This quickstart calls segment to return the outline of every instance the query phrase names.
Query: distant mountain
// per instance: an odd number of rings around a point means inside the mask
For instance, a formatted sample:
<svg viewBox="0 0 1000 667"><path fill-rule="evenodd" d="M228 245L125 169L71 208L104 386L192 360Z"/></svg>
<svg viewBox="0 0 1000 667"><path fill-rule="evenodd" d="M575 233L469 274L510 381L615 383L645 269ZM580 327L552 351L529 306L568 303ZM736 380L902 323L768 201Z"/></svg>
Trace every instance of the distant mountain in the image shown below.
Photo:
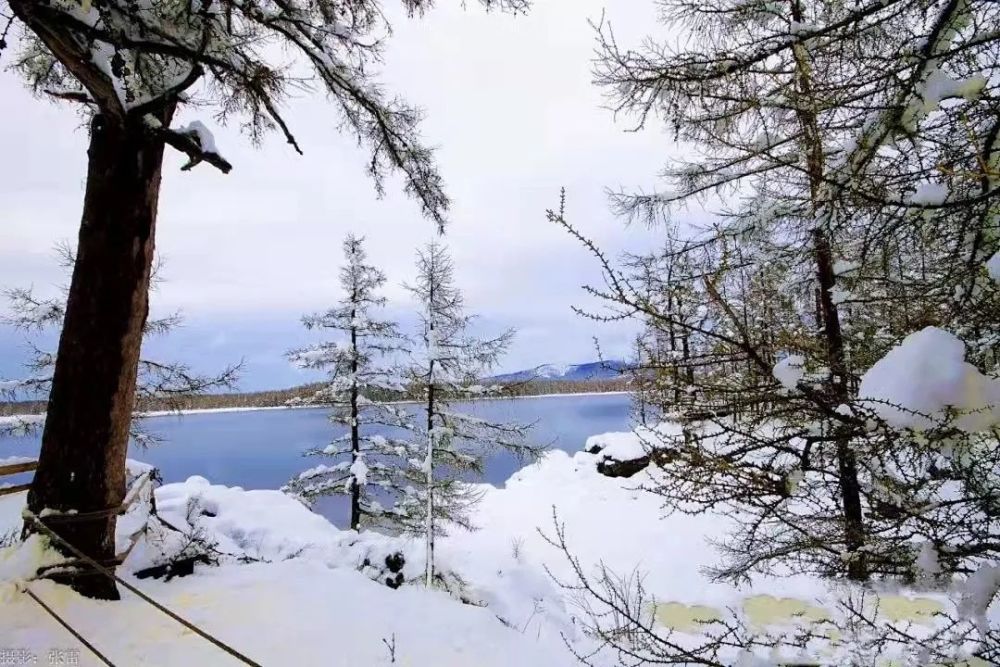
<svg viewBox="0 0 1000 667"><path fill-rule="evenodd" d="M534 368L490 377L490 381L501 383L511 383L533 381L567 381L571 382L618 378L623 370L629 367L625 361L610 360L570 365L561 365L545 364Z"/></svg>

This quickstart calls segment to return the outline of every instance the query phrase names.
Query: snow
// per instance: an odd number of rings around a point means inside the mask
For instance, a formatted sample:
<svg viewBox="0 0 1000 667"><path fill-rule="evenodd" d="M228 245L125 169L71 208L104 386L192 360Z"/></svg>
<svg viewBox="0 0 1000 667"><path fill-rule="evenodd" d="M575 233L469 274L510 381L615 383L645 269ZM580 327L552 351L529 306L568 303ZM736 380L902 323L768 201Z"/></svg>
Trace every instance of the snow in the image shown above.
<svg viewBox="0 0 1000 667"><path fill-rule="evenodd" d="M269 564L254 564L225 568L207 568L195 576L165 582L144 580L139 585L157 600L264 665L310 665L331 664L376 666L390 664L390 652L383 640L395 645L395 663L406 665L551 665L555 667L573 664L560 647L528 641L515 630L502 626L487 610L459 604L443 593L411 588L396 591L348 571L332 571L316 561L298 559ZM148 656L155 656L155 664L218 665L233 662L217 649L128 594L122 602L104 603L84 600L49 582L38 582L31 588L119 664L148 664ZM5 607L6 641L43 653L53 646L70 646L72 639L36 606L22 601L23 597Z"/></svg>
<svg viewBox="0 0 1000 667"><path fill-rule="evenodd" d="M819 29L816 25L803 22L791 21L789 28L789 34L796 36L800 36L804 34L809 34L815 32Z"/></svg>
<svg viewBox="0 0 1000 667"><path fill-rule="evenodd" d="M61 558L57 553L48 548L48 540L40 535L35 534L15 549L6 549L0 550L0 582L21 582L33 576L38 568L60 562ZM5 604L10 599L12 591L8 590L8 586L0 584L0 603ZM10 526L4 526L4 533L8 530Z"/></svg>
<svg viewBox="0 0 1000 667"><path fill-rule="evenodd" d="M777 363L773 369L773 375L785 389L792 391L796 390L798 384L805 375L805 359L800 355L793 354L786 357Z"/></svg>
<svg viewBox="0 0 1000 667"><path fill-rule="evenodd" d="M1000 283L1000 252L997 252L987 261L986 266L988 273L993 280Z"/></svg>
<svg viewBox="0 0 1000 667"><path fill-rule="evenodd" d="M154 598L264 664L330 664L361 665L391 665L387 643L396 642L396 664L559 667L577 664L562 643L587 651L597 648L580 630L574 598L551 579L570 580L571 566L543 535L553 536L555 521L564 526L568 544L587 572L602 564L623 575L638 571L656 602L656 622L676 629L676 637L697 637L707 621L736 613L751 626L782 634L791 626L836 614L839 587L800 574L774 579L759 577L740 588L711 581L701 568L718 560L710 542L726 535L731 519L722 512L700 516L665 515L660 498L639 488L657 483L655 467L626 480L600 476L595 465L603 454L641 451L654 437L679 432L677 424L662 424L650 429L593 436L586 443L604 445L600 454L552 452L513 475L503 488L476 486L483 496L471 519L477 531L452 531L437 541L437 570L456 587L453 594L423 588L424 552L421 540L338 529L283 492L216 486L200 476L156 489L158 514L186 534L201 536L220 562L215 566L196 565L194 574L167 581L135 578L134 572L191 548L186 539L154 522L120 569L125 577ZM119 664L140 664L152 654L159 664L219 664L218 651L128 594L115 604L86 600L45 580L29 586ZM37 537L0 553L0 634L7 643L39 652L53 646L77 647L60 628L16 588L41 564L57 562ZM985 571L971 578L964 608L970 616L985 613L1000 575ZM0 528L19 525L24 494L0 499ZM403 586L396 591L385 585L387 557L401 554ZM942 604L935 599L900 597L923 609ZM119 540L136 529L133 518L119 520ZM619 664L613 657L599 656L595 664L606 667ZM133 463L130 475L142 473Z"/></svg>
<svg viewBox="0 0 1000 667"><path fill-rule="evenodd" d="M842 259L838 259L834 262L833 269L835 276L841 276L848 275L857 271L860 267L859 263Z"/></svg>
<svg viewBox="0 0 1000 667"><path fill-rule="evenodd" d="M949 194L949 190L947 186L941 183L933 182L927 182L919 184L915 191L909 198L909 203L916 205L940 205L944 203Z"/></svg>
<svg viewBox="0 0 1000 667"><path fill-rule="evenodd" d="M838 305L846 302L852 299L853 295L850 291L840 287L833 287L830 291L830 295L833 303Z"/></svg>
<svg viewBox="0 0 1000 667"><path fill-rule="evenodd" d="M352 464L349 469L358 485L367 485L368 467L364 461L363 457L359 455L357 459Z"/></svg>
<svg viewBox="0 0 1000 667"><path fill-rule="evenodd" d="M989 608L1000 589L1000 565L985 564L970 576L965 584L965 588L959 607L959 611L964 618L976 621L981 634L985 636L987 627L986 615Z"/></svg>
<svg viewBox="0 0 1000 667"><path fill-rule="evenodd" d="M585 443L584 450L588 452L598 452L599 457L623 461L638 459L648 454L651 450L662 446L665 440L672 437L680 436L682 432L680 427L676 423L664 422L651 428L642 426L631 432L612 432L588 437Z"/></svg>
<svg viewBox="0 0 1000 667"><path fill-rule="evenodd" d="M950 98L963 98L970 101L977 98L987 83L987 79L980 74L966 79L959 80L953 78L938 68L933 68L922 86L923 112L929 112L935 110L943 100Z"/></svg>
<svg viewBox="0 0 1000 667"><path fill-rule="evenodd" d="M26 384L24 380L0 380L0 392L13 392L22 388Z"/></svg>
<svg viewBox="0 0 1000 667"><path fill-rule="evenodd" d="M177 133L192 135L196 138L203 153L209 153L221 156L216 144L214 136L210 129L203 123L198 120L194 120L187 124L177 129Z"/></svg>
<svg viewBox="0 0 1000 667"><path fill-rule="evenodd" d="M547 364L537 367L535 370L535 374L540 378L557 378L562 377L575 368L573 365L561 365Z"/></svg>
<svg viewBox="0 0 1000 667"><path fill-rule="evenodd" d="M917 569L923 579L931 581L940 574L942 570L939 562L937 550L932 542L927 541L922 544L918 553L915 563Z"/></svg>
<svg viewBox="0 0 1000 667"><path fill-rule="evenodd" d="M928 327L908 336L868 370L862 377L858 393L859 400L863 406L870 409L892 426L922 430L931 428L945 421L947 408L951 407L960 412L954 424L964 431L975 432L987 429L1000 421L1000 383L964 361L965 344L951 333L935 327Z"/></svg>

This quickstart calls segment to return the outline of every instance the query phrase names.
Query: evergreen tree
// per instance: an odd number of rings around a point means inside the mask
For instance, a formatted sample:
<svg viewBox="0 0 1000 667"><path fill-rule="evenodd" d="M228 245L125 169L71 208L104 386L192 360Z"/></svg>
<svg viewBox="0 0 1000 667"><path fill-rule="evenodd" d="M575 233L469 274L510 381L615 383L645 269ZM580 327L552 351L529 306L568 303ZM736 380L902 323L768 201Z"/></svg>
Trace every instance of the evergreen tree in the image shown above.
<svg viewBox="0 0 1000 667"><path fill-rule="evenodd" d="M395 526L406 532L425 535L427 552L426 581L430 586L434 579L434 541L450 524L470 529L469 510L480 496L466 484L470 473L482 474L485 457L492 452L502 450L522 458L535 458L543 448L526 441L527 427L519 424L498 423L454 410L452 403L495 393L495 388L484 387L481 383L485 374L496 365L512 340L513 331L507 331L494 338L478 340L469 330L474 318L465 313L462 293L455 283L453 262L442 244L433 242L417 253L417 279L408 288L419 305L420 330L410 365L405 374L410 391L419 398L420 406L409 427L411 437L406 466L400 470L406 484L390 517Z"/></svg>
<svg viewBox="0 0 1000 667"><path fill-rule="evenodd" d="M405 425L406 413L385 403L386 398L400 398L402 387L391 364L394 355L404 351L405 340L394 322L377 318L377 312L384 308L386 299L378 293L386 281L385 274L367 262L362 239L350 234L343 243L345 263L339 275L344 296L335 307L323 313L308 316L303 320L307 328L336 333L338 337L291 353L291 359L302 367L327 371L329 378L328 384L301 403L331 406L330 422L348 431L324 448L313 450L308 454L333 457L336 462L333 466L321 465L301 473L287 488L306 498L335 493L344 493L350 496L350 529L358 530L364 522L378 522L386 510L376 497L379 490L387 491L394 483L393 459L399 446L394 439L374 432L379 428Z"/></svg>

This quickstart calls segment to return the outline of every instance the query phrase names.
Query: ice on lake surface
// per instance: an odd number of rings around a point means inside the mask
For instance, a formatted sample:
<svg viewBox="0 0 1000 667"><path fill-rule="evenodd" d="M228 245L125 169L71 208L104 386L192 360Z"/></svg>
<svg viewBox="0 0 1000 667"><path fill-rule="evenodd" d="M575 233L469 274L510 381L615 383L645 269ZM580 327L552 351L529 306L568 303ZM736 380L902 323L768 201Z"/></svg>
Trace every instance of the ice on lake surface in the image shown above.
<svg viewBox="0 0 1000 667"><path fill-rule="evenodd" d="M165 483L183 481L193 475L203 476L213 483L252 489L278 489L298 473L323 461L325 457L304 457L302 452L327 445L333 437L345 434L345 429L330 425L325 409L298 409L186 414L144 419L142 429L162 441L145 449L132 446L129 455L158 467ZM589 435L627 429L629 421L629 396L624 394L538 397L455 404L454 409L493 420L535 424L530 435L533 441L571 452L580 451ZM484 481L499 487L524 464L510 455L496 452L487 459ZM318 501L315 509L342 527L347 505L343 496ZM38 441L0 441L0 456L37 454Z"/></svg>

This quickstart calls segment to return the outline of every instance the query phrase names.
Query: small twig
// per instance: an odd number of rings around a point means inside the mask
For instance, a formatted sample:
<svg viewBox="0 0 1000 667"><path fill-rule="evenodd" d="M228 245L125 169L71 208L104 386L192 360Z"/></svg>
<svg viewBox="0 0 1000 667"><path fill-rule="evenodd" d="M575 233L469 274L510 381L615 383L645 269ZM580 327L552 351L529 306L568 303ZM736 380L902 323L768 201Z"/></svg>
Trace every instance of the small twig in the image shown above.
<svg viewBox="0 0 1000 667"><path fill-rule="evenodd" d="M382 638L382 642L386 645L388 652L389 650L390 661L391 665L396 663L396 637L394 633L391 636L391 642L385 638Z"/></svg>

